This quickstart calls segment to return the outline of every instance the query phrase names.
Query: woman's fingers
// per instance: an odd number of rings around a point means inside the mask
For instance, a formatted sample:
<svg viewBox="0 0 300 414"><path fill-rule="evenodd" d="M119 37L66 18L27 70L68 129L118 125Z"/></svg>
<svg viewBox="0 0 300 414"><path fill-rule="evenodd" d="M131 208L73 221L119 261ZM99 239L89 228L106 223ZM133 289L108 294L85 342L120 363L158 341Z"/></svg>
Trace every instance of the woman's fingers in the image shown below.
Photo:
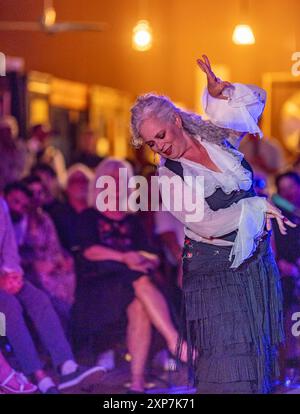
<svg viewBox="0 0 300 414"><path fill-rule="evenodd" d="M203 57L203 59L199 58L197 60L198 65L201 66L202 69L206 68L205 69L205 71L211 70L210 64L207 64L207 63Z"/></svg>
<svg viewBox="0 0 300 414"><path fill-rule="evenodd" d="M209 81L211 82L216 80L216 78L211 69L205 62L200 59L197 59L197 63L200 68L206 73L208 80Z"/></svg>
<svg viewBox="0 0 300 414"><path fill-rule="evenodd" d="M271 208L267 210L269 210L266 214L267 221L266 219L267 230L271 230L272 227L271 223L271 219L276 219L281 234L285 235L287 234L287 230L286 226L293 228L297 227L297 224L294 223L287 218L283 216L280 210L274 207L273 209ZM272 204L271 207L273 207Z"/></svg>
<svg viewBox="0 0 300 414"><path fill-rule="evenodd" d="M214 76L206 65L202 61L198 60L197 62L199 66L205 74L206 74L208 83L214 82L215 80L214 81Z"/></svg>
<svg viewBox="0 0 300 414"><path fill-rule="evenodd" d="M275 216L280 232L282 235L286 235L287 233L287 231L283 221L284 220L277 216Z"/></svg>
<svg viewBox="0 0 300 414"><path fill-rule="evenodd" d="M280 222L281 227L286 225L293 228L297 227L297 225L283 215L281 210L280 210L269 202L267 202L267 216L268 214L272 216L277 219L278 225Z"/></svg>
<svg viewBox="0 0 300 414"><path fill-rule="evenodd" d="M278 227L281 234L285 235L286 233L286 227L285 227L283 219L278 216L271 213L267 213L266 218L267 216L267 221L268 223L268 219L271 223L271 219L275 219L277 222Z"/></svg>
<svg viewBox="0 0 300 414"><path fill-rule="evenodd" d="M202 57L204 60L204 61L209 69L211 70L211 66L210 62L208 58L204 53L202 56Z"/></svg>
<svg viewBox="0 0 300 414"><path fill-rule="evenodd" d="M208 69L205 64L201 59L197 59L197 63L200 68L207 74Z"/></svg>
<svg viewBox="0 0 300 414"><path fill-rule="evenodd" d="M290 227L294 228L297 227L297 224L294 223L285 217L284 216L283 222Z"/></svg>
<svg viewBox="0 0 300 414"><path fill-rule="evenodd" d="M281 211L282 210L280 210L272 204L268 202L267 203L267 213L268 213L272 215L280 217L282 219L284 219L284 217Z"/></svg>
<svg viewBox="0 0 300 414"><path fill-rule="evenodd" d="M208 90L211 96L215 97L219 99L228 100L228 97L222 94L223 90L228 87L233 87L233 85L229 82L224 82L219 78L216 77L211 68L210 62L207 56L206 55L202 55L202 59L197 59L197 63L201 70L206 73L207 77L208 86Z"/></svg>
<svg viewBox="0 0 300 414"><path fill-rule="evenodd" d="M277 222L278 226L281 233L284 234L286 233L286 229L283 221L283 217L280 217L277 212L277 214L271 213L273 212L268 211L266 214L266 221L272 223L272 221L270 220L275 219ZM268 229L269 231L269 228Z"/></svg>

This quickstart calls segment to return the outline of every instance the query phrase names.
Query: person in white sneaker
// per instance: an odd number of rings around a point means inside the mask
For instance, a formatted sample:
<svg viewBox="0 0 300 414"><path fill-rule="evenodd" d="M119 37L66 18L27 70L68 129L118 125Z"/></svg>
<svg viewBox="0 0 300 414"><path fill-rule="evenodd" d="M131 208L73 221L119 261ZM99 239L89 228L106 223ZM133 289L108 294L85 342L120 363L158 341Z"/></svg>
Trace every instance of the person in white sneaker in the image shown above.
<svg viewBox="0 0 300 414"><path fill-rule="evenodd" d="M6 332L7 338L12 347L17 360L26 376L33 376L37 383L40 392L53 394L79 384L83 382L92 383L98 383L102 377L105 370L101 367L97 366L90 368L78 366L74 358L73 353L64 333L61 325L48 296L43 292L24 280L23 271L19 264L19 259L14 232L5 201L0 197L0 311L6 316ZM39 357L30 333L23 316L24 309L33 323L44 347L49 352L54 367L60 375L60 383L58 387L43 369L43 364Z"/></svg>

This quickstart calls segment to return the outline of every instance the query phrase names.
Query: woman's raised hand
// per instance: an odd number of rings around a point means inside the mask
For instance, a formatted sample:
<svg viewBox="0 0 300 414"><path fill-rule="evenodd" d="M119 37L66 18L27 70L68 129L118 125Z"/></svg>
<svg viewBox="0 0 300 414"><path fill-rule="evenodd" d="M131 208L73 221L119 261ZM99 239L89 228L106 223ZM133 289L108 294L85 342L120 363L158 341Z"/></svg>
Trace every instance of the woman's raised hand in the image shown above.
<svg viewBox="0 0 300 414"><path fill-rule="evenodd" d="M288 226L294 228L298 226L290 221L290 220L283 216L281 211L276 207L272 204L267 201L266 222L267 230L271 230L272 226L271 219L276 219L279 229L281 234L286 235L287 233L286 226Z"/></svg>
<svg viewBox="0 0 300 414"><path fill-rule="evenodd" d="M229 98L225 96L222 93L225 88L230 87L234 88L234 87L230 82L224 81L216 77L211 68L210 62L207 56L206 55L202 55L202 59L197 59L197 63L201 70L206 73L207 79L207 85L208 91L211 96L219 99L223 99L227 100Z"/></svg>

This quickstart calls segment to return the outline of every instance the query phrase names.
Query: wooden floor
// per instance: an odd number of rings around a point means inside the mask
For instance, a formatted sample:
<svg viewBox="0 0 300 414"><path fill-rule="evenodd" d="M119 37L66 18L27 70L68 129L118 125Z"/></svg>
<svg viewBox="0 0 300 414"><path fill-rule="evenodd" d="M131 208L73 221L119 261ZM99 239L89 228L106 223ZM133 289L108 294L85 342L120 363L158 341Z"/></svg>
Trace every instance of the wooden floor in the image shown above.
<svg viewBox="0 0 300 414"><path fill-rule="evenodd" d="M197 391L188 385L186 368L180 367L177 372L165 372L161 369L153 368L148 372L147 379L147 394L192 394ZM114 370L106 374L100 384L85 389L79 387L68 390L68 394L125 394L128 389L130 380L129 363L123 362L117 366ZM273 394L300 394L300 383L298 387L290 387L278 386Z"/></svg>
<svg viewBox="0 0 300 414"><path fill-rule="evenodd" d="M180 367L176 372L166 372L158 368L152 368L148 370L147 377L147 393L152 394L160 393L161 394L187 394L194 393L195 389L188 385L187 372L186 368ZM68 394L125 394L130 386L130 377L129 364L123 361L112 371L105 374L100 384L87 388L76 387L76 388L68 390Z"/></svg>
<svg viewBox="0 0 300 414"><path fill-rule="evenodd" d="M181 365L176 371L166 372L160 367L152 365L148 368L146 378L147 387L146 392L148 394L192 394L197 391L190 385L188 385L187 370L186 366ZM99 384L87 387L88 388L77 386L63 393L72 394L103 394L107 395L114 394L126 394L126 393L130 386L130 366L123 356L117 359L116 364L116 368L112 371L105 374ZM299 384L293 386L287 387L278 384L273 394L300 394L300 381ZM95 358L88 357L86 352L84 355L78 355L78 362L84 365L92 365L92 360ZM50 364L47 371L51 374ZM53 377L55 378L53 371L52 373Z"/></svg>

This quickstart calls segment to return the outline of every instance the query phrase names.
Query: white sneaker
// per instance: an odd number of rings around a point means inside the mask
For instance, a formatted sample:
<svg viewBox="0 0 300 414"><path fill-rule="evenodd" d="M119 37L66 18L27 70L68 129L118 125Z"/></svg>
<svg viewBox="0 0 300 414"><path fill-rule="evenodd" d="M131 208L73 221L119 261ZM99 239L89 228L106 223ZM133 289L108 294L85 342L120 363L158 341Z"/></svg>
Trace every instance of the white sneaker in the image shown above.
<svg viewBox="0 0 300 414"><path fill-rule="evenodd" d="M106 371L113 371L111 370L115 369L115 351L113 350L109 350L105 352L100 354L99 355L96 364L97 365L102 367L106 369Z"/></svg>

